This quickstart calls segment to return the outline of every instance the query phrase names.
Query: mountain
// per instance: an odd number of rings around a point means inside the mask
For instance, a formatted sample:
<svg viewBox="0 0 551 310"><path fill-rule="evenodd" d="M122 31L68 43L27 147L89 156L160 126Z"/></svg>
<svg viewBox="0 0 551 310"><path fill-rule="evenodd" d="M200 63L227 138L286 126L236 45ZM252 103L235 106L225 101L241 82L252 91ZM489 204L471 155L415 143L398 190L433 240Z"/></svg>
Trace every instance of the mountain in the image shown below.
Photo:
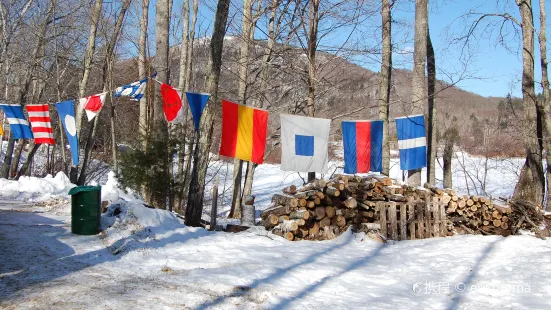
<svg viewBox="0 0 551 310"><path fill-rule="evenodd" d="M319 52L317 58L319 84L316 93L316 117L333 118L331 140L340 140L340 120L345 119L378 119L378 74L340 57L323 52ZM247 91L247 105L259 105L263 102L262 107L270 111L268 135L274 136L268 146L277 144L279 123L278 114L285 113L305 114L307 90L306 86L307 58L302 49L291 46L278 45L270 65L270 75L266 96L262 102L259 92L260 78L260 69L262 64L265 42L257 41L251 50L251 74ZM474 127L491 126L498 120L500 105L506 98L484 97L466 91L439 81L437 86L438 132L440 136L449 127L457 127L461 140L461 145L472 153L486 153L489 147L494 155L500 155L499 145L488 147L488 133L483 138L485 145L481 149ZM220 97L237 103L238 63L240 40L235 37L227 37L224 44L223 63L220 81ZM394 69L392 73L392 84L390 110L390 119L409 114L412 72L407 70ZM207 66L210 40L203 38L195 42L193 69L193 80L189 91L204 91L203 86L208 71ZM179 69L179 45L171 48L171 83L176 86ZM522 148L518 140L510 139L506 152L516 154ZM222 121L216 121L214 151L218 146ZM276 149L268 160L273 161L280 157ZM395 139L395 130L391 122L391 138ZM121 70L119 78L125 76ZM122 68L132 68L126 64ZM222 113L218 107L217 114ZM221 114L216 119L221 120Z"/></svg>

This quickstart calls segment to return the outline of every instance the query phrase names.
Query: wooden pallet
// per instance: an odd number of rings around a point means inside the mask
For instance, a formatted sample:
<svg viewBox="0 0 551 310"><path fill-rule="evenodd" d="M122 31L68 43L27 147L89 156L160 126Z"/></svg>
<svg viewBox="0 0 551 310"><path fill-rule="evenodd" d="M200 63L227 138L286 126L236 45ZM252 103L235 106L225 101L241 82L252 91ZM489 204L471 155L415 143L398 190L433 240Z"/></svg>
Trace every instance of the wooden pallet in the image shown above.
<svg viewBox="0 0 551 310"><path fill-rule="evenodd" d="M448 222L445 211L446 204L434 199L433 201L416 203L414 202L377 202L377 212L379 215L380 233L388 239L397 240L411 240L429 238L434 237L447 236L447 226Z"/></svg>

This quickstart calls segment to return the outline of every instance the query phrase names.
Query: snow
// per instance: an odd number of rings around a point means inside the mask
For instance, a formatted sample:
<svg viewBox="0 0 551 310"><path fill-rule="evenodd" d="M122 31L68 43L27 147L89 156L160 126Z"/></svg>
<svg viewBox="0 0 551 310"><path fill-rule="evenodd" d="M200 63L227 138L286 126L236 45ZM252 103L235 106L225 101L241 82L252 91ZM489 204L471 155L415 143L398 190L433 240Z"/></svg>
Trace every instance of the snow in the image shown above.
<svg viewBox="0 0 551 310"><path fill-rule="evenodd" d="M74 186L63 172L58 172L55 177L48 175L43 178L21 176L18 180L8 180L0 177L0 198L7 199L5 198L20 200L24 199L32 201L42 201L54 197L67 195L68 191Z"/></svg>
<svg viewBox="0 0 551 310"><path fill-rule="evenodd" d="M413 308L447 309L490 308L548 309L551 305L551 245L549 241L527 236L459 236L382 244L368 238L363 234L346 233L331 241L315 242L308 241L290 242L269 234L261 228L234 234L187 227L173 214L163 210L148 209L135 201L127 202L121 200L110 206L110 212L119 207L123 211L116 216L108 211L102 220L112 218L111 226L98 236L79 236L70 234L69 219L47 213L0 211L0 246L3 250L0 255L0 307L108 308L128 308L132 307L161 308L281 309L358 308L398 309ZM18 205L12 208L23 211L27 207Z"/></svg>
<svg viewBox="0 0 551 310"><path fill-rule="evenodd" d="M286 309L353 308L402 309L408 308L453 309L490 308L551 309L551 239L538 239L531 235L509 236L459 236L410 241L380 243L361 233L346 232L334 240L289 242L258 227L239 233L210 232L200 228L187 227L175 213L146 207L131 189L122 190L114 172L99 179L102 187L102 200L111 203L101 219L102 232L94 236L78 236L70 233L70 204L67 192L74 186L63 173L42 178L22 177L18 181L0 179L0 280L0 308L159 308ZM488 159L457 152L453 163L454 187L461 193L507 196L512 194L522 159ZM301 185L306 175L281 171L278 165L263 164L256 169L253 191L256 196L257 215L270 204L271 196L290 184ZM231 201L232 164L215 160L210 163L204 217L208 218L212 180L219 175L219 222L224 223ZM400 182L403 178L396 158L391 160L391 177ZM342 173L342 161L337 154L330 163L330 172ZM439 168L436 176L441 183L442 174Z"/></svg>
<svg viewBox="0 0 551 310"><path fill-rule="evenodd" d="M111 202L101 219L102 232L94 236L78 236L70 233L70 207L66 194L71 185L62 173L54 177L21 179L17 181L1 180L0 193L5 197L20 199L31 197L35 200L56 197L36 204L21 200L0 201L0 308L158 308L285 309L354 308L403 309L407 308L452 309L488 308L547 309L551 308L551 239L538 239L530 235L504 237L472 235L383 243L372 240L362 233L354 234L349 231L330 241L306 241L290 242L267 232L262 226L240 233L209 232L201 228L187 227L175 213L145 207L132 191L123 190L111 172L102 186L102 198ZM257 169L254 187L260 207L268 204L271 194L290 184L300 184L303 180L295 173L282 172L277 165L262 165ZM226 163L214 162L209 169L218 173L223 181L232 177ZM227 189L220 199L227 202L230 193ZM492 175L489 184L498 178Z"/></svg>

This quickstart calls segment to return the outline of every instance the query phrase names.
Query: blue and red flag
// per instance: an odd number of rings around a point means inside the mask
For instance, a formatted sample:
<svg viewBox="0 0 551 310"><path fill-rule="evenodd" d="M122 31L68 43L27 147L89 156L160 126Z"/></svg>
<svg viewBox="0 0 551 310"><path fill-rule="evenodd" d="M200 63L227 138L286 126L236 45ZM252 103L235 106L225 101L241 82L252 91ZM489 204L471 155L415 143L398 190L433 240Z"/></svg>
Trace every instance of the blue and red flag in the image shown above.
<svg viewBox="0 0 551 310"><path fill-rule="evenodd" d="M342 121L342 130L344 150L344 172L349 174L364 173L371 171L382 172L382 148L383 122L381 119L376 121Z"/></svg>

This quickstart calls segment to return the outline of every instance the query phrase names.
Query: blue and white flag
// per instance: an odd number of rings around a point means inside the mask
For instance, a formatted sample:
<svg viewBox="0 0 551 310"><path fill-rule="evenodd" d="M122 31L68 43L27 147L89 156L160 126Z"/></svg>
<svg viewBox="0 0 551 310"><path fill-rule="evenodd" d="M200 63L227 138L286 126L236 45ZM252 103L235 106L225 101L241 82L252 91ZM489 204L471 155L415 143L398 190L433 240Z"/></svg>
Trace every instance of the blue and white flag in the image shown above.
<svg viewBox="0 0 551 310"><path fill-rule="evenodd" d="M33 139L32 131L28 121L26 119L22 109L22 106L18 104L1 104L0 106L3 110L5 112L5 116L10 126L12 133L14 139Z"/></svg>
<svg viewBox="0 0 551 310"><path fill-rule="evenodd" d="M133 101L134 100L139 101L143 96L145 92L148 78L145 78L145 79L129 84L118 87L114 92L114 96L117 97L126 96L131 97Z"/></svg>
<svg viewBox="0 0 551 310"><path fill-rule="evenodd" d="M425 121L423 115L414 115L412 116L401 117L395 119L397 134L400 159L400 166L401 170L410 170L419 169L425 167L427 162L426 155L426 140Z"/></svg>
<svg viewBox="0 0 551 310"><path fill-rule="evenodd" d="M189 107L193 118L195 129L198 132L200 120L203 111L210 97L211 94L201 93L186 92L186 96Z"/></svg>
<svg viewBox="0 0 551 310"><path fill-rule="evenodd" d="M75 117L74 104L74 100L69 100L61 102L55 104L60 118L64 127L70 147L72 156L72 161L75 166L79 164L79 154L78 139L76 129Z"/></svg>
<svg viewBox="0 0 551 310"><path fill-rule="evenodd" d="M280 115L281 125L281 142L282 146L281 165L281 170L286 171L328 173L327 163L328 159L328 143L331 120L293 115L284 115Z"/></svg>

